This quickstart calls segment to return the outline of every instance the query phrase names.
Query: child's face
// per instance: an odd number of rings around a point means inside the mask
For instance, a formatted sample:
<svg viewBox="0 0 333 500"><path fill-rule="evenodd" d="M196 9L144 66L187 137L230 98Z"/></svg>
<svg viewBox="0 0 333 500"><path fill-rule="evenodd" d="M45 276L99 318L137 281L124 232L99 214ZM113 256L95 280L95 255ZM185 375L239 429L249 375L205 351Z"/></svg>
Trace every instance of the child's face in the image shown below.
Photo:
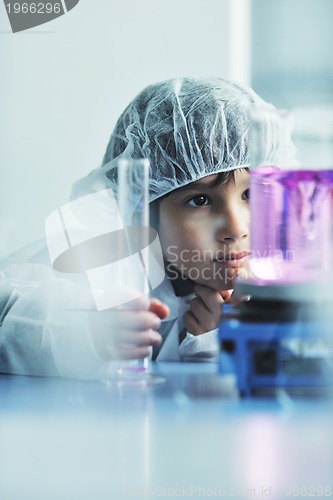
<svg viewBox="0 0 333 500"><path fill-rule="evenodd" d="M160 213L159 233L164 255L171 265L179 271L183 277L187 277L197 283L205 285L217 290L230 289L233 285L233 279L238 275L246 277L247 273L249 246L249 205L248 174L246 170L241 169L234 172L234 179L227 183L218 183L214 186L218 174L209 176L176 190L161 200L159 207Z"/></svg>

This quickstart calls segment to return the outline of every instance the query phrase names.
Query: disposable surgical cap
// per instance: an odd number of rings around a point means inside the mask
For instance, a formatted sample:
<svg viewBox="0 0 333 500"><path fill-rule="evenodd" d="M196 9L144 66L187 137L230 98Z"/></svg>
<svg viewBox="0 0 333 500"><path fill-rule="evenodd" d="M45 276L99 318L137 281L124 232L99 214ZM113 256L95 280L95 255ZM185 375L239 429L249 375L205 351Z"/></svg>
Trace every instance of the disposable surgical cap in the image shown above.
<svg viewBox="0 0 333 500"><path fill-rule="evenodd" d="M117 182L116 166L119 158L147 158L150 163L150 177L149 198L151 202L180 187L209 175L241 168L249 167L248 146L248 133L251 110L259 110L268 106L252 89L222 78L177 78L149 85L134 98L119 118L113 131L104 157L102 169L88 176L87 181L100 188Z"/></svg>

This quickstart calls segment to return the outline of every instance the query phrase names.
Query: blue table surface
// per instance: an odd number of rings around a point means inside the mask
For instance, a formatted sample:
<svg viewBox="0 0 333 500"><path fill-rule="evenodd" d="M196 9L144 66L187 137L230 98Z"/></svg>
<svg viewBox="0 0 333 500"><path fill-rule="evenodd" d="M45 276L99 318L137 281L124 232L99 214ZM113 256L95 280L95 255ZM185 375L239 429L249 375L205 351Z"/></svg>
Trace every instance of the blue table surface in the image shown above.
<svg viewBox="0 0 333 500"><path fill-rule="evenodd" d="M234 378L218 376L216 363L153 363L153 374L164 382L149 385L103 381L86 381L6 375L0 375L0 500L90 499L182 497L201 498L205 496L231 498L257 497L286 498L292 496L314 496L331 497L333 473L333 448L332 401L328 399L292 399L282 392L276 398L238 399Z"/></svg>

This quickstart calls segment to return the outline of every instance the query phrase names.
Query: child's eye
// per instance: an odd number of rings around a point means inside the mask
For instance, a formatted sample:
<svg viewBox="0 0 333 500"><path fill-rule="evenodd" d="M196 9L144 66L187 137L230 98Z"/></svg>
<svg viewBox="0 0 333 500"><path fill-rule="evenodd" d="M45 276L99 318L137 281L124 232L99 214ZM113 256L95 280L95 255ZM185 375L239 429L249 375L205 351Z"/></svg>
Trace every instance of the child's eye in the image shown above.
<svg viewBox="0 0 333 500"><path fill-rule="evenodd" d="M210 202L209 198L205 195L197 195L188 200L188 204L193 207L200 207L208 205Z"/></svg>
<svg viewBox="0 0 333 500"><path fill-rule="evenodd" d="M250 198L250 191L251 190L247 189L242 193L242 200L248 201Z"/></svg>

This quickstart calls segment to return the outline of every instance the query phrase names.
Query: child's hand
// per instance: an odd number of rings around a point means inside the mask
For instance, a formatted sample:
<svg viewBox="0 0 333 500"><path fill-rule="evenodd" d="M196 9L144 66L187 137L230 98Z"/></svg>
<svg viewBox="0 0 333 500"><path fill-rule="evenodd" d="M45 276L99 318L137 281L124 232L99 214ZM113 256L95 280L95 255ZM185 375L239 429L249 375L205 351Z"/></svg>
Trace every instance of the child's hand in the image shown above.
<svg viewBox="0 0 333 500"><path fill-rule="evenodd" d="M187 328L187 331L194 335L199 335L215 329L217 328L221 319L221 306L230 300L231 294L229 290L221 291L215 290L206 286L196 284L194 290L196 297L190 302L190 310L186 312L183 318L185 327Z"/></svg>
<svg viewBox="0 0 333 500"><path fill-rule="evenodd" d="M94 344L99 356L106 360L119 359L136 359L143 358L149 355L151 346L158 345L161 341L161 336L157 331L161 324L161 320L169 315L169 308L157 299L150 299L142 298L134 302L131 309L120 308L94 314L94 323L90 328Z"/></svg>

